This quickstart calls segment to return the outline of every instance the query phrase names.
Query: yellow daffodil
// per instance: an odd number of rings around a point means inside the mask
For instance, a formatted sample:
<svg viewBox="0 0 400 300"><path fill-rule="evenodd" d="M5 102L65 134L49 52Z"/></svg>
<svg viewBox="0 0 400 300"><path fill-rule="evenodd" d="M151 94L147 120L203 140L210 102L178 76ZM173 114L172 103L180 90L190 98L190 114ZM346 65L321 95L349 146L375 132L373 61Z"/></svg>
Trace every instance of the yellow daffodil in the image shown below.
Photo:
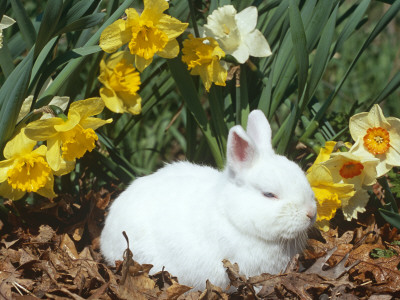
<svg viewBox="0 0 400 300"><path fill-rule="evenodd" d="M340 152L339 148L335 150L337 143L336 141L326 141L324 147L321 147L320 151L316 159L313 164L307 172L310 172L313 167L330 159L332 153L335 152ZM344 142L344 146L350 149L352 145L351 144L346 142L345 144Z"/></svg>
<svg viewBox="0 0 400 300"><path fill-rule="evenodd" d="M80 158L88 151L92 151L98 138L94 130L108 123L112 122L112 119L104 120L92 117L100 113L104 108L104 102L99 98L91 98L89 99L73 102L70 106L67 118L55 117L47 119L39 120L33 122L28 125L25 130L27 136L33 140L42 141L47 141L48 150L46 155L47 161L52 169L57 172L57 175L62 175L71 170L71 164L75 159ZM62 169L67 166L67 170Z"/></svg>
<svg viewBox="0 0 400 300"><path fill-rule="evenodd" d="M329 221L335 214L337 209L341 207L343 202L348 201L355 193L354 186L353 184L339 183L335 183L329 169L324 166L319 164L320 165L315 165L307 175L307 178L314 192L317 202L317 215L316 226L325 231L329 230Z"/></svg>
<svg viewBox="0 0 400 300"><path fill-rule="evenodd" d="M263 34L257 29L256 29L258 14L257 8L253 6L248 7L239 13L236 10L233 5L226 5L214 10L207 18L207 23L204 27L205 35L216 39L225 53L233 56L240 63L244 63L250 56L261 57L266 57L272 54L270 47Z"/></svg>
<svg viewBox="0 0 400 300"><path fill-rule="evenodd" d="M0 195L13 200L17 200L23 197L26 192L35 192L46 197L51 198L56 196L53 190L53 186L54 180L52 171L45 159L47 150L46 146L42 145L35 149L37 142L28 138L22 129L13 139L6 144L3 154L6 159L0 162Z"/></svg>
<svg viewBox="0 0 400 300"><path fill-rule="evenodd" d="M3 44L2 45L3 40L3 36L2 31L3 29L7 28L15 23L15 20L5 15L4 14L0 22L0 49L2 48Z"/></svg>
<svg viewBox="0 0 400 300"><path fill-rule="evenodd" d="M138 92L141 83L139 74L133 66L133 57L128 51L123 51L112 54L108 59L103 59L100 64L100 75L98 78L100 82L105 86L100 89L100 95L104 102L107 108L116 113L121 113L128 112L135 115L141 113L141 98Z"/></svg>
<svg viewBox="0 0 400 300"><path fill-rule="evenodd" d="M379 105L375 104L370 111L357 114L351 117L349 127L351 136L356 142L352 149L353 154L369 157L374 157L379 159L379 163L377 167L377 177L383 176L385 174L394 166L400 166L400 119L392 117L386 118L385 117Z"/></svg>
<svg viewBox="0 0 400 300"><path fill-rule="evenodd" d="M183 23L176 19L163 13L169 6L168 2L164 0L144 0L144 9L140 16L136 10L132 8L126 9L126 20L119 19L106 28L102 33L100 39L100 47L106 52L110 53L114 52L127 43L131 53L135 56L135 64L137 69L141 72L151 63L155 54L165 58L173 58L177 56L179 52L179 46L176 38L184 32L189 23Z"/></svg>
<svg viewBox="0 0 400 300"><path fill-rule="evenodd" d="M183 42L183 46L182 53L183 51L182 61L188 65L188 69L191 70L190 74L195 75L200 75L207 91L209 90L213 82L217 85L224 86L226 85L227 71L221 64L220 59L225 56L224 52L219 46L217 41L212 38L196 38L192 35L189 35L189 39L187 39Z"/></svg>

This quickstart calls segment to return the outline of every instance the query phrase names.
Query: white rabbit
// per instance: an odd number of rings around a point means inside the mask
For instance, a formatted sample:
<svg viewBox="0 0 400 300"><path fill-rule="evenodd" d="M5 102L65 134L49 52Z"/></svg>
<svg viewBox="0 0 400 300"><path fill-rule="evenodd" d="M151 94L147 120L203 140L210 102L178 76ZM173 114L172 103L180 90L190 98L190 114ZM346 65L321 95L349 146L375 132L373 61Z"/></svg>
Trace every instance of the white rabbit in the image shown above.
<svg viewBox="0 0 400 300"><path fill-rule="evenodd" d="M168 165L151 175L136 179L112 204L101 235L101 252L109 264L114 264L115 260L121 260L127 245L121 231L126 231L135 260L141 263L150 263L154 265L153 272L159 272L163 266L183 284L204 290L207 278L212 283L224 288L228 286L229 281L221 260L228 259L233 263L237 262L242 273L247 276L259 275L264 272L278 273L284 269L293 255L303 250L307 237L307 231L316 220L316 204L313 192L303 172L298 165L284 157L274 153L271 143L271 128L263 113L258 110L249 113L247 134L240 125L234 126L229 133L227 147L227 163L223 171L186 162L179 162Z"/></svg>

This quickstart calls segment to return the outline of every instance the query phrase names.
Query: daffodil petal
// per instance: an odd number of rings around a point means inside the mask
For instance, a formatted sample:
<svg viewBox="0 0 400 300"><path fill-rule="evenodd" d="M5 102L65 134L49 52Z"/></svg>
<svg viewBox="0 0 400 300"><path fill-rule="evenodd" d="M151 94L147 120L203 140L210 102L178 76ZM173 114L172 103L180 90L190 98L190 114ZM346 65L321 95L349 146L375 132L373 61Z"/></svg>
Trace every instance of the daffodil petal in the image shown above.
<svg viewBox="0 0 400 300"><path fill-rule="evenodd" d="M114 52L120 48L123 45L129 42L131 38L131 32L129 28L127 28L125 20L119 19L104 29L102 33L101 33L99 46L101 47L104 52L110 53Z"/></svg>
<svg viewBox="0 0 400 300"><path fill-rule="evenodd" d="M156 53L161 57L169 59L174 58L179 54L179 45L177 41L176 40L172 40L168 42L163 50Z"/></svg>
<svg viewBox="0 0 400 300"><path fill-rule="evenodd" d="M248 46L244 44L241 44L230 54L241 64L245 63L249 57L249 50Z"/></svg>
<svg viewBox="0 0 400 300"><path fill-rule="evenodd" d="M390 125L391 129L389 130L390 138L390 145L399 152L400 152L400 119L392 117L388 117L386 120Z"/></svg>
<svg viewBox="0 0 400 300"><path fill-rule="evenodd" d="M157 28L164 32L167 35L169 40L171 40L175 39L179 36L185 31L188 26L188 23L183 23L177 19L165 14L159 19L157 26Z"/></svg>
<svg viewBox="0 0 400 300"><path fill-rule="evenodd" d="M60 149L61 145L61 140L56 138L52 138L54 139L49 139L47 142L47 147L46 158L47 162L52 170L57 172L60 168L61 164L61 153Z"/></svg>
<svg viewBox="0 0 400 300"><path fill-rule="evenodd" d="M385 117L379 105L377 104L375 104L370 111L367 116L369 123L369 124L373 125L370 127L382 127L386 129L390 126Z"/></svg>
<svg viewBox="0 0 400 300"><path fill-rule="evenodd" d="M259 57L266 57L271 55L272 53L269 45L266 39L262 33L258 30L256 29L244 37L245 42L248 47L250 56Z"/></svg>
<svg viewBox="0 0 400 300"><path fill-rule="evenodd" d="M385 162L391 166L400 166L400 152L396 149L392 147L391 147L387 153L386 156L386 160Z"/></svg>
<svg viewBox="0 0 400 300"><path fill-rule="evenodd" d="M37 154L41 156L45 156L47 151L47 147L44 145L42 145L40 146L31 152Z"/></svg>
<svg viewBox="0 0 400 300"><path fill-rule="evenodd" d="M6 160L0 161L0 183L5 181L6 179L7 181L7 173L10 168L12 168L13 164L14 164L14 160L13 159L10 159Z"/></svg>
<svg viewBox="0 0 400 300"><path fill-rule="evenodd" d="M50 199L55 197L58 195L54 192L53 188L54 184L54 178L52 174L50 174L49 177L48 181L47 181L45 186L39 189L38 189L37 193L45 197Z"/></svg>
<svg viewBox="0 0 400 300"><path fill-rule="evenodd" d="M22 129L16 136L7 143L4 149L3 153L5 158L9 159L15 156L22 156L31 152L36 144L37 144L37 142L29 138L25 135L25 130L27 129Z"/></svg>
<svg viewBox="0 0 400 300"><path fill-rule="evenodd" d="M31 106L33 99L33 95L31 95L24 99L19 115L18 114L17 123L23 119L30 111Z"/></svg>
<svg viewBox="0 0 400 300"><path fill-rule="evenodd" d="M26 128L25 129L25 134L30 138L34 140L41 141L47 140L57 134L57 132L54 128L54 126L64 123L63 119L56 117L58 118L51 118L42 120L38 120L28 124Z"/></svg>
<svg viewBox="0 0 400 300"><path fill-rule="evenodd" d="M351 221L353 218L357 219L359 213L365 212L365 207L367 204L369 200L369 196L368 192L362 189L361 189L357 191L353 197L349 199L348 203L346 205L342 205L342 210L345 217L347 221Z"/></svg>
<svg viewBox="0 0 400 300"><path fill-rule="evenodd" d="M154 58L146 59L137 55L135 57L135 65L137 69L141 72L150 65ZM166 0L162 0L164 1Z"/></svg>
<svg viewBox="0 0 400 300"><path fill-rule="evenodd" d="M118 113L123 113L125 112L123 103L122 99L119 98L114 91L106 86L100 89L100 95L104 102L106 107L113 112Z"/></svg>
<svg viewBox="0 0 400 300"><path fill-rule="evenodd" d="M103 101L100 97L92 97L94 98L90 98L83 100L77 101L72 103L70 107L70 111L72 110L78 112L80 116L81 120L87 117L100 114L103 110L105 105Z"/></svg>
<svg viewBox="0 0 400 300"><path fill-rule="evenodd" d="M3 15L1 20L0 23L0 30L6 29L7 28L12 25L16 22L15 20L5 15Z"/></svg>
<svg viewBox="0 0 400 300"><path fill-rule="evenodd" d="M78 112L74 110L70 108L68 115L68 119L57 125L54 125L54 129L58 132L65 132L70 130L76 126L79 122L81 117L80 116Z"/></svg>
<svg viewBox="0 0 400 300"><path fill-rule="evenodd" d="M253 30L255 29L257 23L258 13L257 8L253 6L251 6L244 9L235 16L236 22L240 32L243 34L244 33L249 33Z"/></svg>
<svg viewBox="0 0 400 300"><path fill-rule="evenodd" d="M14 200L18 200L22 198L26 193L26 192L16 189L15 190L6 182L2 182L4 183L0 183L0 196L5 197L3 198Z"/></svg>
<svg viewBox="0 0 400 300"><path fill-rule="evenodd" d="M163 14L163 12L169 8L169 5L167 1L163 0L144 0L144 9L141 16L141 19L150 20L154 23L152 24L157 24Z"/></svg>
<svg viewBox="0 0 400 300"><path fill-rule="evenodd" d="M112 122L112 118L105 120L102 119L91 117L83 120L82 121L80 124L84 129L91 128L94 130L106 124L108 124Z"/></svg>
<svg viewBox="0 0 400 300"><path fill-rule="evenodd" d="M127 110L132 114L136 115L141 113L142 106L141 108L141 106L142 98L138 94L135 96L125 100L125 103L127 107Z"/></svg>
<svg viewBox="0 0 400 300"><path fill-rule="evenodd" d="M363 137L371 126L369 123L367 118L368 114L367 112L363 112L352 116L349 121L349 128L350 134L354 141L357 141L358 137Z"/></svg>
<svg viewBox="0 0 400 300"><path fill-rule="evenodd" d="M76 162L75 160L73 161L66 161L61 158L61 161L60 165L59 170L55 171L53 171L54 175L59 176L61 176L69 173L74 170Z"/></svg>

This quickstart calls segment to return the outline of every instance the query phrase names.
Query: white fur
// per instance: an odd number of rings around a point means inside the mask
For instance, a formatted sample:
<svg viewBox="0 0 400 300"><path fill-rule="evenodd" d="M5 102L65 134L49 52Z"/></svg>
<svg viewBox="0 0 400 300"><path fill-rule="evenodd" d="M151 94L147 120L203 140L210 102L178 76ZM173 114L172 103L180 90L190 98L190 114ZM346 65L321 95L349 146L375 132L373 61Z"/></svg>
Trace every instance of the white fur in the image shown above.
<svg viewBox="0 0 400 300"><path fill-rule="evenodd" d="M180 283L204 290L206 279L223 288L227 286L229 281L222 263L223 258L238 263L242 273L247 276L253 276L264 272L278 273L284 269L292 256L302 250L306 242L307 230L315 222L316 206L313 193L303 172L297 165L286 158L273 152L271 144L271 130L267 120L261 111L252 111L249 116L247 133L239 126L233 127L229 133L227 149L227 165L224 171L184 162L170 164L151 175L137 179L112 203L101 237L101 251L108 263L113 264L115 260L121 260L127 245L121 231L126 231L134 257L139 263L150 263L154 265L153 272L161 271L162 267L178 278ZM274 193L278 198L266 197L263 193Z"/></svg>

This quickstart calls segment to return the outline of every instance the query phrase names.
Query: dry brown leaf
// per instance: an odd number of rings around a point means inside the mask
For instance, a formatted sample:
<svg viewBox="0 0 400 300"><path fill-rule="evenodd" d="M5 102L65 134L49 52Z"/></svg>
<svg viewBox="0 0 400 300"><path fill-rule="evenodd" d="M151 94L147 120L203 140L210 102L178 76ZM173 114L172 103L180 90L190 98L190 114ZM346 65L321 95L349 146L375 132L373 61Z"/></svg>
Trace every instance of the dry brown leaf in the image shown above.
<svg viewBox="0 0 400 300"><path fill-rule="evenodd" d="M56 233L53 229L53 228L47 225L41 225L39 229L39 234L36 236L31 238L31 242L36 243L46 243L51 241L56 234Z"/></svg>
<svg viewBox="0 0 400 300"><path fill-rule="evenodd" d="M369 288L377 292L394 292L398 291L400 284L400 272L397 268L400 263L400 257L399 255L388 258L383 257L379 258L371 258L370 255L371 250L377 248L383 248L381 244L365 244L353 250L350 254L350 258L360 260L360 262L353 270L350 275L360 283L367 283L371 282Z"/></svg>
<svg viewBox="0 0 400 300"><path fill-rule="evenodd" d="M64 234L61 241L60 248L66 252L70 258L75 259L77 259L79 256L74 243L71 239L68 234Z"/></svg>
<svg viewBox="0 0 400 300"><path fill-rule="evenodd" d="M223 292L221 288L214 285L208 280L206 282L206 288L201 294L198 299L201 300L219 300L221 299L226 300L228 299L228 295L227 294Z"/></svg>

